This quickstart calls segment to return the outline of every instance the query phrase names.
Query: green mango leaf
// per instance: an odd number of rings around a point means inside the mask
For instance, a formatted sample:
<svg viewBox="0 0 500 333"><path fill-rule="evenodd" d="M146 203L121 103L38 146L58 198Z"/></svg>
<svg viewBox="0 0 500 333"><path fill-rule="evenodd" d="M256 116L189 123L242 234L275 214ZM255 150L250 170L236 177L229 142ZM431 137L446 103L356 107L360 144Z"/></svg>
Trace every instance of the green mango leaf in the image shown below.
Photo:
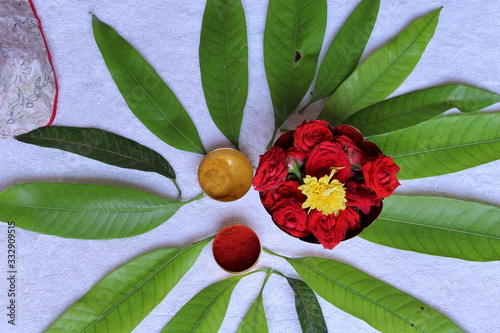
<svg viewBox="0 0 500 333"><path fill-rule="evenodd" d="M226 313L232 292L240 280L249 274L247 274L236 275L224 280L215 283L205 288L185 304L169 322L161 332L185 332L214 333L218 332Z"/></svg>
<svg viewBox="0 0 500 333"><path fill-rule="evenodd" d="M346 119L344 123L352 125L356 127L366 136L370 136L390 132L415 125L430 119L440 114L453 108L457 108L462 112L472 112L477 111L496 103L500 102L500 95L475 87L459 84L451 84L424 89L412 92L388 99L359 111Z"/></svg>
<svg viewBox="0 0 500 333"><path fill-rule="evenodd" d="M240 0L207 0L202 25L199 50L200 65L202 84L207 105L211 116L214 122L221 131L234 145L238 146L239 135L248 91L248 51L245 14Z"/></svg>
<svg viewBox="0 0 500 333"><path fill-rule="evenodd" d="M315 74L319 54L321 49L326 27L326 20L327 6L325 0L302 1L298 0L270 0L268 8L264 38L264 63L275 115L275 131L279 128L282 124L297 107L309 89Z"/></svg>
<svg viewBox="0 0 500 333"><path fill-rule="evenodd" d="M200 198L201 196L185 202L173 201L137 190L111 186L80 184L52 183L26 183L9 188L0 193L0 221L15 221L17 226L24 229L44 234L68 238L89 239L105 239L130 237L150 231L166 221L180 208L187 203Z"/></svg>
<svg viewBox="0 0 500 333"><path fill-rule="evenodd" d="M265 310L263 304L263 299L262 294L259 294L247 313L244 318L238 329L237 333L266 333L269 331L265 314Z"/></svg>
<svg viewBox="0 0 500 333"><path fill-rule="evenodd" d="M350 314L363 320L376 329L382 332L409 332L417 331L430 333L463 332L459 327L443 315L417 299L353 267L343 263L328 259L313 257L303 258L285 258L294 268L306 284L320 296L336 307Z"/></svg>
<svg viewBox="0 0 500 333"><path fill-rule="evenodd" d="M56 148L83 156L111 165L123 168L154 172L171 179L175 179L176 175L170 164L158 153L132 140L100 129L57 126L50 126L36 129L28 133L17 136L17 140L23 142L43 147Z"/></svg>
<svg viewBox="0 0 500 333"><path fill-rule="evenodd" d="M394 195L384 200L384 208L377 220L360 234L363 239L386 246L428 254L474 261L489 261L500 260L500 208L473 202L462 201L448 198L417 196L400 196Z"/></svg>
<svg viewBox="0 0 500 333"><path fill-rule="evenodd" d="M162 249L153 251L130 261L105 277L99 282L56 321L51 326L46 333L66 332L130 332L164 299L193 265L197 259L200 252L213 237L193 244L183 249Z"/></svg>
<svg viewBox="0 0 500 333"><path fill-rule="evenodd" d="M401 170L397 175L399 179L409 179L429 177L455 172L500 159L500 113L491 113L489 114L463 114L439 117L435 118L414 126L394 132L371 137L369 141L377 144L385 155L391 156L396 164L400 166Z"/></svg>
<svg viewBox="0 0 500 333"><path fill-rule="evenodd" d="M358 64L371 34L378 14L380 0L374 0L372 1L361 1L343 25L335 37L328 50L322 62L318 72L312 98L308 105L313 103L333 94L340 84L351 74Z"/></svg>
<svg viewBox="0 0 500 333"><path fill-rule="evenodd" d="M178 149L196 153L205 154L206 152L202 144L195 126L188 114L170 89L162 80L156 72L136 50L112 28L92 15L92 25L95 39L110 73L127 104L136 117L155 135L169 145Z"/></svg>
<svg viewBox="0 0 500 333"><path fill-rule="evenodd" d="M238 329L237 333L266 333L269 331L263 303L263 290L269 278L273 272L270 270L267 275L264 281L260 292L256 299L246 314L241 323Z"/></svg>
<svg viewBox="0 0 500 333"><path fill-rule="evenodd" d="M386 98L398 88L414 69L434 34L441 8L422 18L416 20L393 40L366 59L338 88L327 102L319 117L333 124L338 124L357 111L379 102Z"/></svg>
<svg viewBox="0 0 500 333"><path fill-rule="evenodd" d="M326 325L321 307L314 292L307 284L300 280L292 278L286 277L288 282L294 291L296 308L301 327L303 333L320 333L322 332L329 333Z"/></svg>

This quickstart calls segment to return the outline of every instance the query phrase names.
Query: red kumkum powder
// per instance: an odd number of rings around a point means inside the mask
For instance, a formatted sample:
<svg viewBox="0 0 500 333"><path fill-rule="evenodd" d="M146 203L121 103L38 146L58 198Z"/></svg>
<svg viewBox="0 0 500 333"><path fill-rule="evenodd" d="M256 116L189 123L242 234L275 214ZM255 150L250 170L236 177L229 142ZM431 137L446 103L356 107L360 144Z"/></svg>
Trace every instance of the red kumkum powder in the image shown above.
<svg viewBox="0 0 500 333"><path fill-rule="evenodd" d="M260 255L261 247L259 239L255 232L246 226L240 225L233 225L225 228L220 231L215 238L212 248L214 258L219 265L225 270L232 273L240 273L249 270L257 261Z"/></svg>

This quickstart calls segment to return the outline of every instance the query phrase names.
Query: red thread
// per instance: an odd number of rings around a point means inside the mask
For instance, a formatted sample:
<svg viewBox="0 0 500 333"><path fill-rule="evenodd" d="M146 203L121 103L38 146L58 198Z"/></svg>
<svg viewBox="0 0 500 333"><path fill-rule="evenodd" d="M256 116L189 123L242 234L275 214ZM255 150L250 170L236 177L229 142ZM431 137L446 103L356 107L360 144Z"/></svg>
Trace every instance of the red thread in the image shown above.
<svg viewBox="0 0 500 333"><path fill-rule="evenodd" d="M260 255L261 247L259 239L253 230L243 225L235 225L224 228L220 231L215 238L212 248L213 254L216 261L224 270L234 273L240 273L252 268L257 261Z"/></svg>

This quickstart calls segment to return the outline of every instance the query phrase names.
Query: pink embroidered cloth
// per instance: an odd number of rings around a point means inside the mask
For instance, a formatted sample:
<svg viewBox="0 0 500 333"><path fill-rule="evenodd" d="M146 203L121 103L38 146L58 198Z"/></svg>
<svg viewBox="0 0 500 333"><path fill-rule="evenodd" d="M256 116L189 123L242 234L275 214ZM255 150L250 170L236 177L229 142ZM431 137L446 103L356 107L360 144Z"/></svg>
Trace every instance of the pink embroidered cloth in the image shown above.
<svg viewBox="0 0 500 333"><path fill-rule="evenodd" d="M0 138L6 138L30 131L39 127L48 125L54 120L57 101L57 83L50 56L43 34L41 26L34 7L31 1L0 0Z"/></svg>

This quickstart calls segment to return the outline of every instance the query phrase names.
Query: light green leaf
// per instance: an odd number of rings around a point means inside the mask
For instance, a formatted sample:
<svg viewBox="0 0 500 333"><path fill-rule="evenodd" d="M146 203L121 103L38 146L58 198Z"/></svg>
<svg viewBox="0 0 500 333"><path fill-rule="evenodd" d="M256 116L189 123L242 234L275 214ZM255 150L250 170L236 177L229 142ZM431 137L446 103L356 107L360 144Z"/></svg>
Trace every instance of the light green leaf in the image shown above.
<svg viewBox="0 0 500 333"><path fill-rule="evenodd" d="M130 261L105 277L99 282L56 321L52 324L46 333L89 332L131 332L170 292L193 265L204 247L213 238L209 238L182 249L164 249L153 251Z"/></svg>
<svg viewBox="0 0 500 333"><path fill-rule="evenodd" d="M127 104L136 117L155 135L166 143L178 149L202 154L206 153L193 122L175 95L154 70L138 52L111 27L101 21L93 14L92 23L95 39L110 73Z"/></svg>
<svg viewBox="0 0 500 333"><path fill-rule="evenodd" d="M263 304L263 299L262 294L259 294L247 313L244 318L238 329L237 333L267 333L268 329L267 320L265 314L265 310Z"/></svg>
<svg viewBox="0 0 500 333"><path fill-rule="evenodd" d="M316 296L311 288L307 284L300 280L292 278L286 277L287 280L294 292L295 298L295 303L298 316L303 333L320 333L322 332L329 333L324 319L322 310Z"/></svg>
<svg viewBox="0 0 500 333"><path fill-rule="evenodd" d="M412 126L425 121L453 108L457 108L462 112L472 112L477 111L496 103L500 102L500 95L478 88L470 86L458 84L451 84L424 89L412 92L388 99L359 111L348 118L344 123L352 125L359 129L366 136L370 136L389 132Z"/></svg>
<svg viewBox="0 0 500 333"><path fill-rule="evenodd" d="M56 148L83 156L111 165L123 168L134 169L145 171L155 172L168 178L175 179L175 173L169 163L158 153L132 140L100 129L92 128L85 128L58 126L50 126L36 129L28 133L23 134L16 137L17 140L23 142L43 147Z"/></svg>
<svg viewBox="0 0 500 333"><path fill-rule="evenodd" d="M53 183L27 183L9 188L0 193L0 221L15 221L18 227L39 233L69 238L90 239L99 239L122 238L138 235L151 230L168 220L177 210L190 201L183 202L173 201L137 190L111 186L79 184Z"/></svg>
<svg viewBox="0 0 500 333"><path fill-rule="evenodd" d="M267 275L264 281L260 292L256 299L246 314L241 323L238 329L237 333L268 333L268 328L263 301L263 290L269 278L273 272L270 270Z"/></svg>
<svg viewBox="0 0 500 333"><path fill-rule="evenodd" d="M207 0L201 31L199 53L202 84L207 105L211 116L214 122L224 135L234 144L238 146L239 135L248 91L248 51L245 14L240 0Z"/></svg>
<svg viewBox="0 0 500 333"><path fill-rule="evenodd" d="M446 198L417 196L400 196L394 195L384 200L384 208L377 220L360 234L361 238L383 245L428 254L474 261L489 261L500 260L500 208L483 204Z"/></svg>
<svg viewBox="0 0 500 333"><path fill-rule="evenodd" d="M307 285L324 299L336 307L350 314L363 320L376 329L382 332L395 332L399 333L416 331L430 333L463 332L459 327L443 315L417 299L349 265L328 259L313 257L303 258L285 258L294 268Z"/></svg>
<svg viewBox="0 0 500 333"><path fill-rule="evenodd" d="M361 1L343 25L335 37L328 50L322 62L318 72L312 98L309 104L311 104L333 94L340 84L351 74L358 64L373 29L379 11L380 0L369 0L367 1Z"/></svg>
<svg viewBox="0 0 500 333"><path fill-rule="evenodd" d="M397 176L401 179L407 179L420 178L440 175L455 172L500 159L500 113L492 113L490 114L467 114L438 117L417 125L391 133L371 137L369 141L377 144L385 155L392 157L394 161L401 169Z"/></svg>
<svg viewBox="0 0 500 333"><path fill-rule="evenodd" d="M338 124L357 111L367 107L383 100L397 89L414 69L434 34L441 8L422 18L416 20L393 40L366 59L339 87L327 102L319 117L333 124Z"/></svg>
<svg viewBox="0 0 500 333"><path fill-rule="evenodd" d="M327 8L325 0L312 0L308 1L292 0L270 0L268 10L264 38L264 63L275 115L275 129L279 128L288 117L297 107L310 87L315 74L319 53L321 48L326 27L326 16Z"/></svg>
<svg viewBox="0 0 500 333"><path fill-rule="evenodd" d="M161 331L167 333L176 332L185 332L214 333L218 332L226 313L232 292L240 280L248 274L236 275L221 281L215 283L205 288L184 305Z"/></svg>

